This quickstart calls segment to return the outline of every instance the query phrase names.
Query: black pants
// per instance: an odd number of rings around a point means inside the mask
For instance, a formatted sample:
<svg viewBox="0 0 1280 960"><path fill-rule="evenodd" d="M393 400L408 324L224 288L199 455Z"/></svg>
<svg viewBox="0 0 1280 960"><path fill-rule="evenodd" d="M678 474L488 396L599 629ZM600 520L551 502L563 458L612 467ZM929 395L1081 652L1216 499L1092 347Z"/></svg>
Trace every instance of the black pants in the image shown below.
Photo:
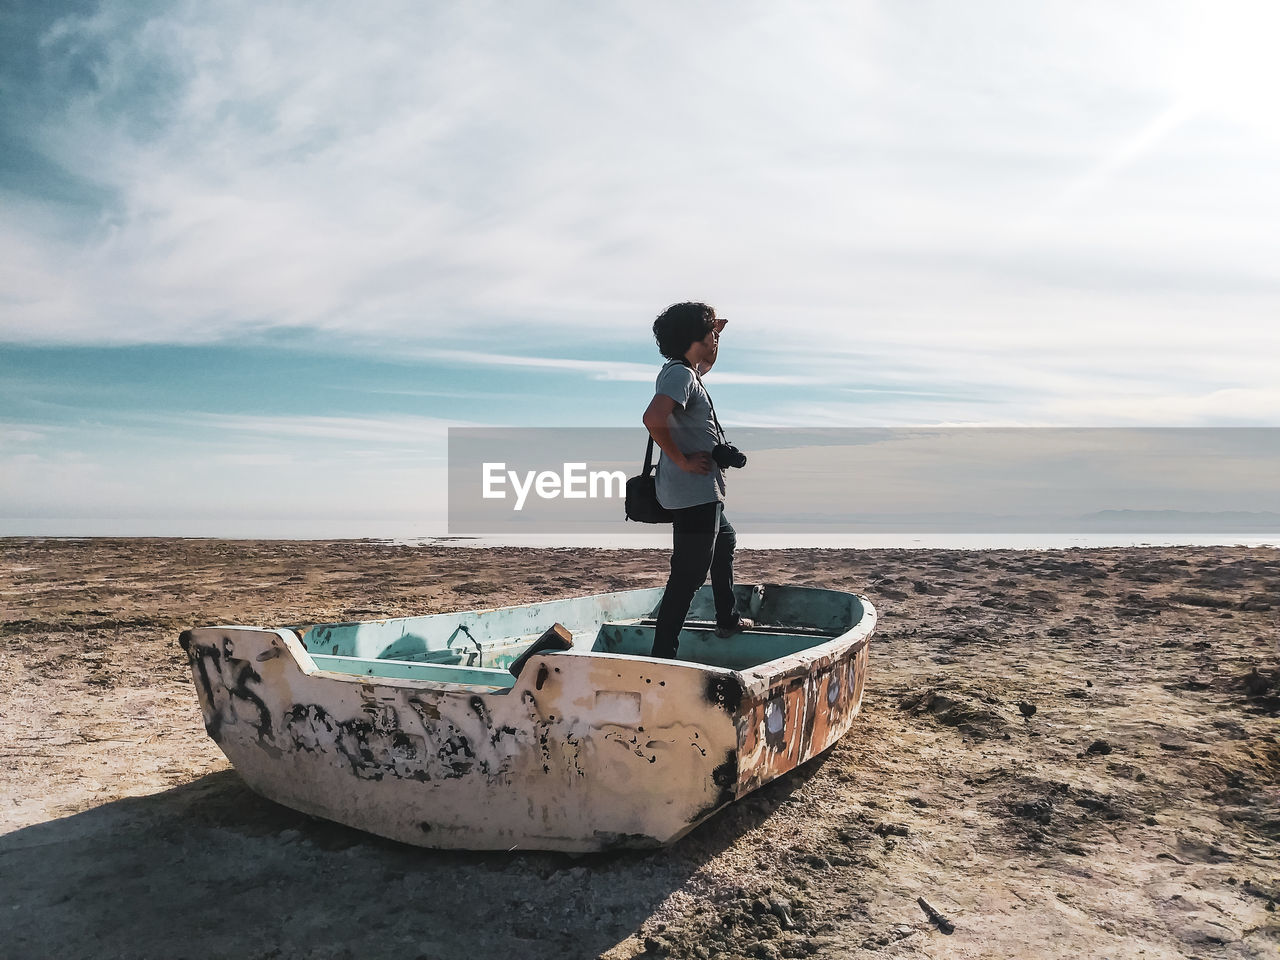
<svg viewBox="0 0 1280 960"><path fill-rule="evenodd" d="M725 516L720 501L674 510L673 545L669 579L658 611L652 657L676 658L680 633L695 593L704 583L710 570L717 623L724 625L736 623L738 617L733 594L733 557L736 544L736 532Z"/></svg>

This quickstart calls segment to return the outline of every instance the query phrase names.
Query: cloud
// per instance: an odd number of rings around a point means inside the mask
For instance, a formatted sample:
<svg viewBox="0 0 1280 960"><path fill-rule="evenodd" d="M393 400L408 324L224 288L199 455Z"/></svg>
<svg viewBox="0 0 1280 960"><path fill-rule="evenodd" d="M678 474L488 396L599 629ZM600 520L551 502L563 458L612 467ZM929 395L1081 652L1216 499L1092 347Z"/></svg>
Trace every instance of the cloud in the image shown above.
<svg viewBox="0 0 1280 960"><path fill-rule="evenodd" d="M603 359L592 360L507 354L457 350L431 350L422 355L435 360L487 367L511 367L582 374L591 380L650 383L657 377L655 364ZM711 375L718 384L778 384L776 385L815 383L814 377L798 374L757 374L723 370L717 367Z"/></svg>
<svg viewBox="0 0 1280 960"><path fill-rule="evenodd" d="M45 65L41 90L21 87L27 103L25 145L101 197L96 218L40 227L56 203L27 214L0 239L10 269L0 277L13 306L0 314L0 337L58 342L207 341L290 327L431 340L462 319L481 325L519 319L566 328L621 322L683 295L705 296L745 319L840 334L860 314L925 339L956 342L958 309L967 328L1054 338L1032 312L1065 291L1084 290L1078 323L1103 312L1148 329L1177 303L1158 278L1225 294L1275 282L1274 266L1242 251L1240 213L1268 182L1274 156L1219 130L1215 142L1238 159L1239 184L1209 178L1174 137L1079 199L1068 215L1042 218L1065 189L1078 196L1115 144L1134 139L1175 93L1162 45L1186 42L1168 29L1139 32L1122 51L1113 40L1119 21L1141 22L1160 7L1141 3L1113 12L932 11L931 16L880 4L765 4L589 9L546 2L500 12L478 5L375 5L356 19L343 5L237 4L161 7L148 16L113 6L31 27ZM1246 305L1225 322L1243 335L1260 328L1260 312ZM1155 279L1136 301L1133 279Z"/></svg>
<svg viewBox="0 0 1280 960"><path fill-rule="evenodd" d="M18 424L6 424L0 423L0 450L11 447L37 443L44 440L48 430L42 427L26 426Z"/></svg>
<svg viewBox="0 0 1280 960"><path fill-rule="evenodd" d="M427 458L440 455L453 408L496 423L525 396L571 417L553 391L569 381L602 401L591 412L605 418L656 374L648 323L670 301L704 298L733 319L713 382L727 424L1260 424L1279 418L1278 140L1264 94L1274 70L1264 40L1275 15L1189 3L907 5L876 2L590 5L544 0L524 4L298 3L54 4L16 0L0 57L0 344L279 344L419 365L409 376L352 378L318 366L305 399L288 388L299 369L282 362L279 386L227 389L209 372L205 413L179 414L165 370L129 367L92 402L70 370L14 379L0 416L12 422L0 448L27 487L11 496L43 498L50 457L79 455L101 472L58 489L146 506L149 490L192 506L173 449L202 470L215 463L235 480L194 484L206 502L254 501L261 472L305 471L316 510L362 498L383 470L400 488L382 499L409 509ZM454 398L440 367L474 367L488 392ZM422 397L426 418L382 414L395 394ZM339 464L331 480L309 468L320 459ZM278 416L312 402L310 416Z"/></svg>
<svg viewBox="0 0 1280 960"><path fill-rule="evenodd" d="M294 535L317 530L316 517L347 520L399 518L408 525L424 518L442 519L447 421L421 417L331 417L210 414L117 413L97 423L91 420L38 432L5 426L4 435L18 435L22 443L0 445L0 518L126 517L174 520L188 517L187 532L214 520L255 515Z"/></svg>
<svg viewBox="0 0 1280 960"><path fill-rule="evenodd" d="M355 441L365 444L411 445L425 443L439 444L446 437L448 427L470 425L465 422L425 417L260 416L221 414L187 414L174 417L150 416L146 420L189 429L232 434L245 434L304 440Z"/></svg>

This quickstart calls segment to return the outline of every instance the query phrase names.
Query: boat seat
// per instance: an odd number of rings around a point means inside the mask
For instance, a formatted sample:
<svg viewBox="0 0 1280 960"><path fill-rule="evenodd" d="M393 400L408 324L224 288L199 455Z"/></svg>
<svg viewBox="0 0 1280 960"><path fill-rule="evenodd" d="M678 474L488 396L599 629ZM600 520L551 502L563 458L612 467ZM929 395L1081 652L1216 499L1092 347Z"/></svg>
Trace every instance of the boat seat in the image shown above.
<svg viewBox="0 0 1280 960"><path fill-rule="evenodd" d="M514 684L514 678L504 669L404 660L311 654L312 659L318 669L331 672L392 679L407 679L508 688Z"/></svg>

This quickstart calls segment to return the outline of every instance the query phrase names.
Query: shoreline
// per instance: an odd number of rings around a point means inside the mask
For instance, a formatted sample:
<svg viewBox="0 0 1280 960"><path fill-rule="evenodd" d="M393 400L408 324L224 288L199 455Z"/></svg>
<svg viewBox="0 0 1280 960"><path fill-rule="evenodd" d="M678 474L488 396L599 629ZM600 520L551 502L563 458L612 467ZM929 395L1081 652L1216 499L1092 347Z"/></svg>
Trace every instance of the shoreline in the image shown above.
<svg viewBox="0 0 1280 960"><path fill-rule="evenodd" d="M965 534L916 535L900 534L800 536L738 533L739 551L814 550L897 550L978 552L991 551L1059 552L1076 550L1241 548L1246 549L1280 549L1280 535L1190 534L1091 534L1065 538L1038 534L971 535ZM165 541L189 543L212 542L269 544L320 543L374 544L383 546L485 549L576 550L670 550L669 533L630 535L623 538L602 536L596 538L535 536L524 538L445 536L413 537L282 537L126 535L13 534L0 536L0 543L126 541L152 542Z"/></svg>

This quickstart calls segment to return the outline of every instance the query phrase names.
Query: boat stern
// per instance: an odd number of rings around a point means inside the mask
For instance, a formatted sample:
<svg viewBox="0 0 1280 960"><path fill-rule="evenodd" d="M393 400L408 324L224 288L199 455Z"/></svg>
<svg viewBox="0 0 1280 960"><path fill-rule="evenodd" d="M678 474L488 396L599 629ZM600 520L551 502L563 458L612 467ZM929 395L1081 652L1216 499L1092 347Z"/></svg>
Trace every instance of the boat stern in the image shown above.
<svg viewBox="0 0 1280 960"><path fill-rule="evenodd" d="M742 672L742 701L737 713L739 740L739 761L737 795L741 796L790 771L828 749L846 733L860 709L869 664L870 642L877 615L868 600L858 597L862 610L852 629L822 645Z"/></svg>

